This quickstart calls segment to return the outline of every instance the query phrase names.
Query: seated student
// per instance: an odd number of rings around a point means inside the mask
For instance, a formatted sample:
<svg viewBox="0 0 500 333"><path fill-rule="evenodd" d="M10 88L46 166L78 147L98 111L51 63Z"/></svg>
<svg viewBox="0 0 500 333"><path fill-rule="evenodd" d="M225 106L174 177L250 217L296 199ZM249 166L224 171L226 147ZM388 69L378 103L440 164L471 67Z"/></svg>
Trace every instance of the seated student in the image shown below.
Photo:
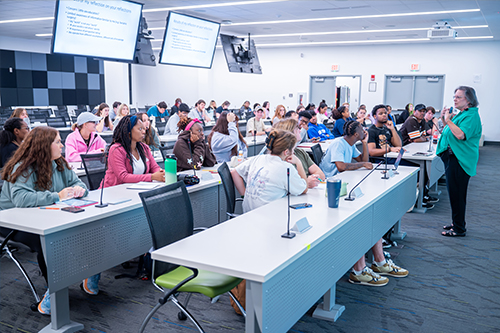
<svg viewBox="0 0 500 333"><path fill-rule="evenodd" d="M398 152L402 146L401 139L393 123L387 119L387 111L385 105L379 104L372 109L372 115L375 121L375 122L368 130L369 137L368 142L369 155L372 157L383 157L388 152Z"/></svg>
<svg viewBox="0 0 500 333"><path fill-rule="evenodd" d="M442 122L440 122L440 119L435 118L435 114L436 112L435 108L431 106L427 106L426 111L424 118L425 122L425 126L426 134L430 136L432 136L434 131L436 131L437 130L440 134L442 131L443 127L444 127Z"/></svg>
<svg viewBox="0 0 500 333"><path fill-rule="evenodd" d="M137 115L137 116L143 123L144 128L145 132L144 143L146 143L152 152L157 151L159 151L160 143L160 141L157 132L155 128L151 126L150 120L147 113L141 113L143 112L135 114Z"/></svg>
<svg viewBox="0 0 500 333"><path fill-rule="evenodd" d="M209 106L206 110L207 113L211 120L216 120L215 113L216 108L217 110L217 105L215 100L211 100Z"/></svg>
<svg viewBox="0 0 500 333"><path fill-rule="evenodd" d="M262 135L266 135L266 133L270 131L270 129L265 127L266 126L263 119L265 112L264 108L259 106L255 110L254 108L254 113L255 117L248 119L247 123L246 132L246 136L249 137L256 135L257 136Z"/></svg>
<svg viewBox="0 0 500 333"><path fill-rule="evenodd" d="M357 113L356 114L356 119L363 127L367 127L367 123L366 121L367 119L370 124L372 122L367 114L366 107L363 103L358 109Z"/></svg>
<svg viewBox="0 0 500 333"><path fill-rule="evenodd" d="M326 113L328 107L326 103L320 103L319 107L318 108L318 113L316 114L317 120L318 123L322 124L325 122L323 121L328 119L328 115L327 117Z"/></svg>
<svg viewBox="0 0 500 333"><path fill-rule="evenodd" d="M178 133L178 128L177 124L179 123L180 119L184 117L188 117L189 111L189 107L186 103L181 103L177 109L178 111L174 114L171 115L165 127L165 129L163 135L177 135Z"/></svg>
<svg viewBox="0 0 500 333"><path fill-rule="evenodd" d="M368 132L364 131L360 123L354 120L351 120L345 123L343 131L345 136L336 138L327 150L326 154L321 163L320 166L328 177L333 176L340 172L351 170L355 170L363 167L369 170L373 168L372 164L368 162L367 143ZM396 277L405 277L409 274L407 270L395 265L392 260L386 260L383 253L382 238L371 248L375 259L370 268L366 267L365 258L365 254L355 263L349 277L349 282L355 284L371 286L383 286L388 283L388 279L380 275L386 275ZM358 140L363 141L363 155L360 154L355 145ZM357 162L351 163L354 158Z"/></svg>
<svg viewBox="0 0 500 333"><path fill-rule="evenodd" d="M301 138L300 133L298 126L298 122L294 119L288 118L290 119L284 119L274 126L275 129L287 131L293 133L297 139L297 143L293 151L294 154L301 162L307 177L308 188L313 188L317 186L320 182L320 181L325 179L325 175L321 169L314 162L310 157L309 154L302 149L296 147L298 143Z"/></svg>
<svg viewBox="0 0 500 333"><path fill-rule="evenodd" d="M269 119L270 117L270 102L268 101L264 101L262 105L262 107L264 110L264 112L265 114L263 118L265 119ZM254 109L255 111L255 108Z"/></svg>
<svg viewBox="0 0 500 333"><path fill-rule="evenodd" d="M118 111L114 121L113 122L113 126L116 127L120 120L124 117L128 115L129 115L130 111L128 105L123 103L118 107Z"/></svg>
<svg viewBox="0 0 500 333"><path fill-rule="evenodd" d="M346 122L354 119L350 117L349 112L349 108L343 105L338 108L339 109L334 109L332 113L332 116L335 120L335 122L333 130L333 134L335 138L343 136L343 127Z"/></svg>
<svg viewBox="0 0 500 333"><path fill-rule="evenodd" d="M197 169L201 169L202 166L213 167L216 163L216 159L209 146L205 141L203 127L201 123L198 119L193 119L186 117L180 120L178 124L179 132L178 140L175 143L173 151L177 159L177 170L179 171Z"/></svg>
<svg viewBox="0 0 500 333"><path fill-rule="evenodd" d="M101 103L98 108L96 114L97 117L101 117L101 119L97 125L96 128L97 132L102 133L100 132L107 131L112 131L114 127L111 118L109 114L109 106L105 103Z"/></svg>
<svg viewBox="0 0 500 333"><path fill-rule="evenodd" d="M247 212L262 206L270 202L286 196L288 188L287 181L287 168L290 172L289 183L289 190L291 195L299 195L307 192L307 177L301 162L293 153L293 151L296 141L295 135L287 131L277 130L273 129L266 141L266 146L270 153L269 154L259 155L247 160L231 171L232 177L238 192L244 197L243 204L243 212Z"/></svg>
<svg viewBox="0 0 500 333"><path fill-rule="evenodd" d="M0 209L4 210L16 207L22 208L27 207L37 207L51 205L61 200L83 197L88 193L85 185L72 170L61 153L63 147L59 133L56 129L45 126L40 126L33 129L26 137L12 157L3 168L2 177L5 181L0 196ZM46 283L47 281L47 270L39 235L18 231L12 240L27 244L37 255L38 264ZM49 290L47 290L38 306L38 311L43 314L50 315L50 297ZM11 230L4 228L0 228L0 233L5 237Z"/></svg>
<svg viewBox="0 0 500 333"><path fill-rule="evenodd" d="M394 123L392 124L397 124L396 118L392 115L392 106L390 105L386 105L386 109L388 114L388 120L392 121Z"/></svg>
<svg viewBox="0 0 500 333"><path fill-rule="evenodd" d="M311 138L319 138L319 141L325 141L323 140L333 139L334 137L330 130L323 124L318 123L317 121L317 117L315 111L310 111L311 117L310 121L309 121L307 133L310 139Z"/></svg>
<svg viewBox="0 0 500 333"><path fill-rule="evenodd" d="M299 117L299 116L297 112L295 110L291 110L287 112L286 112L284 117L285 119L292 118L296 120L297 122Z"/></svg>
<svg viewBox="0 0 500 333"><path fill-rule="evenodd" d="M20 118L9 118L3 126L3 129L0 133L0 170L4 166L21 144L25 138L28 134L30 130L27 124Z"/></svg>
<svg viewBox="0 0 500 333"><path fill-rule="evenodd" d="M115 129L113 135L113 140L108 149L108 168L106 172L104 187L108 187L126 183L149 182L156 181L165 182L165 171L161 169L156 162L148 146L143 142L145 134L144 124L136 114L132 116L128 115L122 119Z"/></svg>
<svg viewBox="0 0 500 333"><path fill-rule="evenodd" d="M230 102L226 100L224 103L215 110L215 114L216 118L219 118L220 114L224 111L228 109L230 105Z"/></svg>
<svg viewBox="0 0 500 333"><path fill-rule="evenodd" d="M229 162L233 156L238 156L240 151L243 153L243 157L247 159L247 144L238 128L238 117L233 113L225 111L221 113L221 114L216 124L213 128L207 139L209 145L218 163Z"/></svg>
<svg viewBox="0 0 500 333"><path fill-rule="evenodd" d="M175 114L179 111L179 107L182 103L182 102L181 98L176 98L176 99L173 106L171 108L170 112L170 116L174 115Z"/></svg>
<svg viewBox="0 0 500 333"><path fill-rule="evenodd" d="M397 121L396 124L402 124L413 114L414 110L413 104L412 103L409 103L405 106L405 110L397 117Z"/></svg>
<svg viewBox="0 0 500 333"><path fill-rule="evenodd" d="M307 111L300 111L298 114L299 117L298 120L299 121L298 126L300 130L300 134L301 138L299 141L299 144L305 142L310 142L314 140L308 137L308 127L310 120L312 117L311 113ZM320 139L318 138L314 138L316 141Z"/></svg>
<svg viewBox="0 0 500 333"><path fill-rule="evenodd" d="M253 108L254 111L259 107L261 106L260 103L254 103Z"/></svg>
<svg viewBox="0 0 500 333"><path fill-rule="evenodd" d="M209 122L214 118L210 118L206 111L205 110L205 106L206 104L204 100L201 99L196 102L195 107L195 108L191 110L187 117L194 119L194 118L198 119L203 122Z"/></svg>
<svg viewBox="0 0 500 333"><path fill-rule="evenodd" d="M414 112L403 124L400 130L402 136L403 142L403 146L413 142L426 142L427 138L425 130L425 122L424 117L427 110L425 104L417 104L415 107Z"/></svg>
<svg viewBox="0 0 500 333"><path fill-rule="evenodd" d="M66 149L65 153L66 159L70 162L80 162L81 160L80 154L92 154L105 152L106 142L96 132L96 124L102 119L88 112L82 112L77 119L77 123L73 124L72 127L73 132L68 135L65 142L66 144Z"/></svg>
<svg viewBox="0 0 500 333"><path fill-rule="evenodd" d="M111 121L114 121L118 113L118 109L119 107L122 103L118 101L115 101L112 106L113 107L112 110L110 110L109 114Z"/></svg>
<svg viewBox="0 0 500 333"><path fill-rule="evenodd" d="M26 109L22 108L16 108L12 113L10 117L11 118L21 118L28 126L31 130L31 126L29 117L27 113Z"/></svg>
<svg viewBox="0 0 500 333"><path fill-rule="evenodd" d="M160 117L162 122L166 120L164 119L168 116L168 112L166 112L167 106L167 104L163 101L161 102L160 102L156 105L152 106L147 112L148 117L154 116L155 117Z"/></svg>
<svg viewBox="0 0 500 333"><path fill-rule="evenodd" d="M272 124L274 125L284 118L286 111L285 107L282 105L278 105L272 118Z"/></svg>
<svg viewBox="0 0 500 333"><path fill-rule="evenodd" d="M250 101L245 101L241 107L240 108L240 115L242 115L248 112L249 112L253 111L250 108Z"/></svg>

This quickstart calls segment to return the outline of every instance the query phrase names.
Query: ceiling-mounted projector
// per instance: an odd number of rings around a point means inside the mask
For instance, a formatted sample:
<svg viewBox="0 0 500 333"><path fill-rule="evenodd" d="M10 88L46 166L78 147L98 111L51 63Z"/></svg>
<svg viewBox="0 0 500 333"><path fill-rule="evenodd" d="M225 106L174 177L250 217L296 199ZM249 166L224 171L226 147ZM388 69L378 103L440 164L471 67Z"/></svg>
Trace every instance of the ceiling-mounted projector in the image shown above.
<svg viewBox="0 0 500 333"><path fill-rule="evenodd" d="M449 22L436 22L436 24L432 26L432 27L427 33L427 37L431 39L437 39L456 38L457 36L457 32L447 23Z"/></svg>

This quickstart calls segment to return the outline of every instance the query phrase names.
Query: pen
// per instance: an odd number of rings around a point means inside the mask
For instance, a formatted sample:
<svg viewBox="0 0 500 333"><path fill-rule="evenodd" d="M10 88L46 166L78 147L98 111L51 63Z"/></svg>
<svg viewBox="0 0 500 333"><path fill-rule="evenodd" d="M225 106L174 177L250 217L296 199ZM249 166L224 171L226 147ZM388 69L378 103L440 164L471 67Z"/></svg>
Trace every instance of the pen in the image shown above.
<svg viewBox="0 0 500 333"><path fill-rule="evenodd" d="M60 208L52 207L39 207L40 209L53 210L60 210Z"/></svg>

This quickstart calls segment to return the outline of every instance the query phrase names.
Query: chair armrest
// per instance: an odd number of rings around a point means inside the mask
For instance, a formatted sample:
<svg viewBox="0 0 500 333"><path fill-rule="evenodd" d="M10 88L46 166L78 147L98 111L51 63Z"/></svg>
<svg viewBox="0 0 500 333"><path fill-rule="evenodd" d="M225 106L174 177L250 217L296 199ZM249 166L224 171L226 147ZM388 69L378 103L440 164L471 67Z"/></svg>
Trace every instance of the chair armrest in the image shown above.
<svg viewBox="0 0 500 333"><path fill-rule="evenodd" d="M206 230L207 229L209 228L206 227L198 227L193 229L193 233L194 233Z"/></svg>
<svg viewBox="0 0 500 333"><path fill-rule="evenodd" d="M232 218L236 218L234 217L240 216L240 214L236 214L227 212L227 216L231 219Z"/></svg>
<svg viewBox="0 0 500 333"><path fill-rule="evenodd" d="M175 294L180 287L184 285L184 284L197 277L198 273L197 269L184 266L184 267L193 271L193 275L190 276L177 284L174 288L167 292L165 294L162 298L160 298L158 302L163 305L167 302L171 295Z"/></svg>

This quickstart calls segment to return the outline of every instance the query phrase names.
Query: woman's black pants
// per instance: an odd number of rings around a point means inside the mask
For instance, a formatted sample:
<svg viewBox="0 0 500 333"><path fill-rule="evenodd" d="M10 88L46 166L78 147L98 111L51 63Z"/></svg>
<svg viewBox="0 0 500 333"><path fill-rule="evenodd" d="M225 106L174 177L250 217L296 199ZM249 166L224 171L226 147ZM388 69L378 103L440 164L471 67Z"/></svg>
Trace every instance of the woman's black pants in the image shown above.
<svg viewBox="0 0 500 333"><path fill-rule="evenodd" d="M452 212L452 220L453 230L458 233L462 233L466 232L466 225L465 218L466 208L467 190L470 177L463 169L460 165L458 160L454 154L447 150L440 156L445 166L446 183Z"/></svg>

